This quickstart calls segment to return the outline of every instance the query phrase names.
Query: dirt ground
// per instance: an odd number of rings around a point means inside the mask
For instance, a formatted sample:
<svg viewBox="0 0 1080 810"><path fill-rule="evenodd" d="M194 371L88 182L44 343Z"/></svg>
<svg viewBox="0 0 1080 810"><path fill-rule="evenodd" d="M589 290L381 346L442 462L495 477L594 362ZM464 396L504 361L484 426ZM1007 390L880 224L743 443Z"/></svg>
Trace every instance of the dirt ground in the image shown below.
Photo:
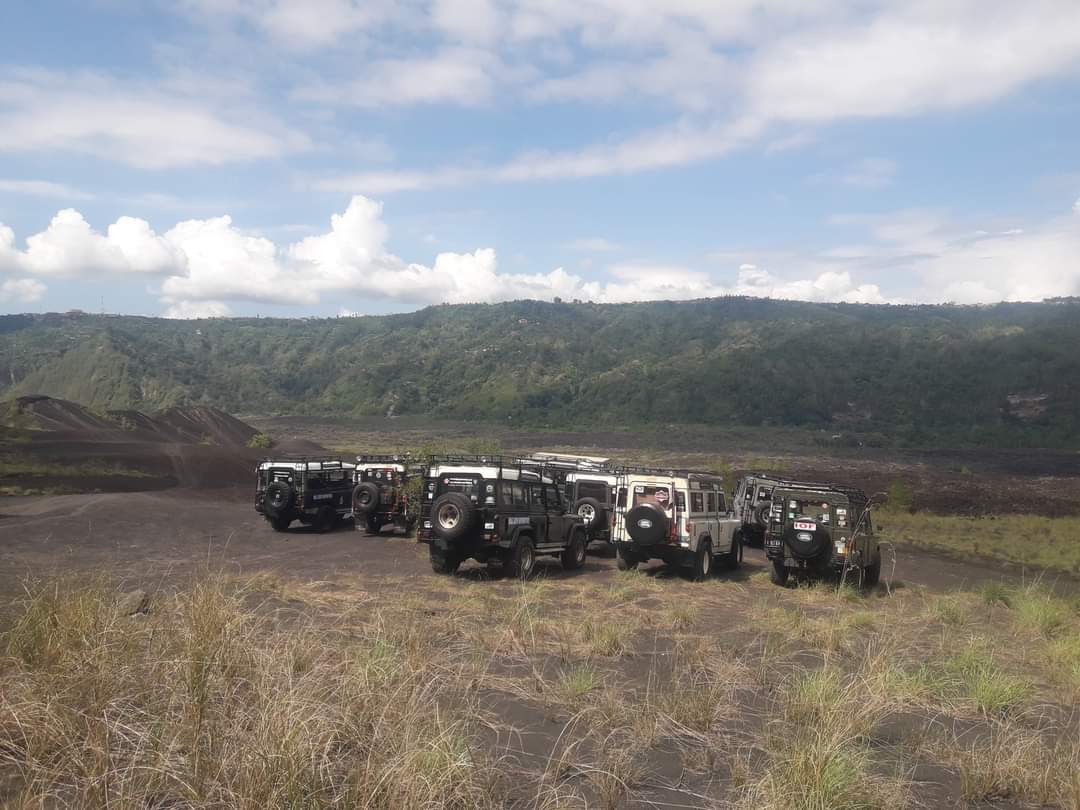
<svg viewBox="0 0 1080 810"><path fill-rule="evenodd" d="M331 581L344 576L375 592L388 585L399 587L404 579L411 589L439 589L441 581L430 571L426 547L387 529L375 538L346 525L324 536L299 526L282 535L274 532L254 510L246 487L221 490L176 489L158 492L112 493L4 499L0 504L0 593L13 593L26 576L103 572L147 587L171 582L207 565L246 577L266 572L313 581ZM973 586L992 580L1020 581L1025 573L998 564L956 559L923 550L886 549L883 577L940 591ZM572 576L602 580L615 570L614 559L594 545L584 571ZM747 548L744 565L747 572L765 571L761 551ZM539 576L558 580L566 577L555 559L542 560ZM464 567L460 576L473 579L487 575L473 564ZM648 570L662 577L674 575L655 562ZM683 588L689 585L676 577L672 587Z"/></svg>

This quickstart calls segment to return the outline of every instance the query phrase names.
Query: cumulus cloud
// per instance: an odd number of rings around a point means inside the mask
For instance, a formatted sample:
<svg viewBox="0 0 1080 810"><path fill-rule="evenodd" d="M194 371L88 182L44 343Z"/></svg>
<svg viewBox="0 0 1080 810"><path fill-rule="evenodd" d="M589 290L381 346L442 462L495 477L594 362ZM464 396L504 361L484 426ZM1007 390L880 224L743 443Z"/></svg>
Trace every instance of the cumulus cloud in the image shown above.
<svg viewBox="0 0 1080 810"><path fill-rule="evenodd" d="M231 316L231 310L224 302L216 301L181 301L169 306L163 313L163 317L173 319L186 319L219 318Z"/></svg>
<svg viewBox="0 0 1080 810"><path fill-rule="evenodd" d="M35 279L8 279L0 283L0 303L32 303L42 299L47 289L45 285Z"/></svg>

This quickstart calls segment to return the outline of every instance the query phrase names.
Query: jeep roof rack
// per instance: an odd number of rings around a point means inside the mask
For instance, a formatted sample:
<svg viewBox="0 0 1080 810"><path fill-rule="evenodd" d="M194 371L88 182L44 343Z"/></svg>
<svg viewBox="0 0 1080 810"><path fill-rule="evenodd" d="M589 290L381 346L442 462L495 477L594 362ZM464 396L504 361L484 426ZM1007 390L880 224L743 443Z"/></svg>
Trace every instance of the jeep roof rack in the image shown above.
<svg viewBox="0 0 1080 810"><path fill-rule="evenodd" d="M410 454L360 454L356 456L356 463L361 464L366 464L371 463L376 464L380 463L405 464L416 461Z"/></svg>
<svg viewBox="0 0 1080 810"><path fill-rule="evenodd" d="M834 483L810 482L784 480L777 483L779 488L800 491L834 492L863 500L868 500L864 491L860 488Z"/></svg>
<svg viewBox="0 0 1080 810"><path fill-rule="evenodd" d="M700 479L712 479L718 481L723 481L723 475L707 471L682 468L637 466L638 465L619 465L613 468L619 475L649 475L675 477L692 477Z"/></svg>
<svg viewBox="0 0 1080 810"><path fill-rule="evenodd" d="M341 456L335 454L319 455L311 455L282 453L272 456L267 456L262 459L260 463L268 463L272 464L277 462L292 463L306 463L353 464L353 462L344 460Z"/></svg>

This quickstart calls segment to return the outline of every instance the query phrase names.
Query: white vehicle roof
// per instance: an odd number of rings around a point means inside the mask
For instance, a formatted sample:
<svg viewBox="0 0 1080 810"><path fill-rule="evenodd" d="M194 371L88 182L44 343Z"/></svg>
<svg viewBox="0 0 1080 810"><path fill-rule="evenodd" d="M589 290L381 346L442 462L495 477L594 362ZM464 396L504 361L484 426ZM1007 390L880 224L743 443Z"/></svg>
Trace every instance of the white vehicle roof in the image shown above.
<svg viewBox="0 0 1080 810"><path fill-rule="evenodd" d="M393 470L400 473L405 473L405 465L398 463L382 463L366 462L355 465L356 469L364 471L377 470Z"/></svg>
<svg viewBox="0 0 1080 810"><path fill-rule="evenodd" d="M495 465L451 463L436 463L429 468L429 476L433 478L448 475L460 474L477 475L485 479L496 479L500 476L505 480L519 480L550 484L555 482L548 476L541 477L538 472L526 469L522 470L513 466L505 466L501 468Z"/></svg>
<svg viewBox="0 0 1080 810"><path fill-rule="evenodd" d="M670 473L656 472L633 472L625 474L624 479L629 485L642 484L648 485L653 484L665 485L673 482L676 487L697 490L723 489L723 480L721 476L707 473L700 473L681 471L674 471Z"/></svg>
<svg viewBox="0 0 1080 810"><path fill-rule="evenodd" d="M349 462L344 462L337 460L305 460L288 459L279 461L273 460L266 460L260 463L258 470L281 469L287 469L299 472L316 472L336 470L342 470L351 471L355 469L356 465Z"/></svg>
<svg viewBox="0 0 1080 810"><path fill-rule="evenodd" d="M575 471L567 473L565 477L567 482L586 481L601 481L609 484L613 486L618 482L619 476L613 472L607 472L584 470L575 470Z"/></svg>
<svg viewBox="0 0 1080 810"><path fill-rule="evenodd" d="M582 466L594 466L598 467L610 463L610 459L606 458L548 452L535 452L528 457L540 461L558 462Z"/></svg>

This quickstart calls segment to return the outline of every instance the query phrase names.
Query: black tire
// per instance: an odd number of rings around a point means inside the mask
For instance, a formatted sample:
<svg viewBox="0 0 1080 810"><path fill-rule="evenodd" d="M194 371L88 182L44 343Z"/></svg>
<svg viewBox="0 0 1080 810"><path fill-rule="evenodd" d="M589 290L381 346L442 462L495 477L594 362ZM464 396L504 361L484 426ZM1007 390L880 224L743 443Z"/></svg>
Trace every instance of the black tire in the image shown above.
<svg viewBox="0 0 1080 810"><path fill-rule="evenodd" d="M323 506L317 513L314 521L313 526L318 533L326 533L332 530L337 520L336 512L328 506Z"/></svg>
<svg viewBox="0 0 1080 810"><path fill-rule="evenodd" d="M295 491L291 485L283 481L273 481L266 488L264 495L264 508L267 514L273 517L282 515L288 511L292 505L295 498Z"/></svg>
<svg viewBox="0 0 1080 810"><path fill-rule="evenodd" d="M561 555L561 561L562 565L565 570L578 570L583 566L585 561L587 540L583 529L575 529L572 534L569 543L563 551Z"/></svg>
<svg viewBox="0 0 1080 810"><path fill-rule="evenodd" d="M635 570L639 564L639 560L631 556L620 550L616 550L616 566L619 571L624 571Z"/></svg>
<svg viewBox="0 0 1080 810"><path fill-rule="evenodd" d="M375 510L379 506L381 494L379 488L374 484L370 482L360 482L353 490L352 497L353 511L358 513L365 514Z"/></svg>
<svg viewBox="0 0 1080 810"><path fill-rule="evenodd" d="M433 504L431 513L433 534L445 540L452 542L460 539L467 535L475 522L476 508L465 495L455 492L450 492L442 495Z"/></svg>
<svg viewBox="0 0 1080 810"><path fill-rule="evenodd" d="M832 548L831 535L829 531L819 524L814 532L798 531L791 525L783 532L783 540L793 556L802 560L816 560L831 552ZM809 540L800 539L800 535L811 535Z"/></svg>
<svg viewBox="0 0 1080 810"><path fill-rule="evenodd" d="M869 590L877 587L880 581L881 567L881 558L879 553L874 562L867 566L863 569L862 584L863 588Z"/></svg>
<svg viewBox="0 0 1080 810"><path fill-rule="evenodd" d="M670 520L665 512L658 504L650 502L644 502L633 507L626 513L625 520L627 531L634 542L646 546L656 545L666 541L670 525Z"/></svg>
<svg viewBox="0 0 1080 810"><path fill-rule="evenodd" d="M462 559L452 552L444 552L432 544L429 551L431 565L434 572L438 574L449 575L454 574L460 566Z"/></svg>
<svg viewBox="0 0 1080 810"><path fill-rule="evenodd" d="M278 516L276 517L272 517L269 521L274 531L279 532L286 532L288 529L292 521L288 516Z"/></svg>
<svg viewBox="0 0 1080 810"><path fill-rule="evenodd" d="M700 543L697 551L694 556L691 577L694 582L701 582L706 580L713 574L713 559L710 540L705 540Z"/></svg>
<svg viewBox="0 0 1080 810"><path fill-rule="evenodd" d="M573 512L585 519L585 530L589 539L594 537L607 526L608 516L606 507L596 498L581 498L574 505Z"/></svg>
<svg viewBox="0 0 1080 810"><path fill-rule="evenodd" d="M403 529L406 536L413 534L415 532L417 524L417 518L410 518L405 521Z"/></svg>
<svg viewBox="0 0 1080 810"><path fill-rule="evenodd" d="M785 565L783 560L771 560L770 580L774 585L783 586L787 584L789 574L789 570Z"/></svg>
<svg viewBox="0 0 1080 810"><path fill-rule="evenodd" d="M743 552L743 545L737 532L733 537L731 546L728 552L721 557L719 569L729 571L733 571L739 568L742 560Z"/></svg>
<svg viewBox="0 0 1080 810"><path fill-rule="evenodd" d="M763 529L767 528L769 523L769 517L771 509L771 503L766 502L756 507L753 512L752 520L755 524Z"/></svg>
<svg viewBox="0 0 1080 810"><path fill-rule="evenodd" d="M529 579L535 570L536 560L536 554L531 535L519 535L506 562L504 569L508 576L524 580Z"/></svg>
<svg viewBox="0 0 1080 810"><path fill-rule="evenodd" d="M376 535L381 531L383 524L381 519L375 515L370 514L366 518L365 523L367 534Z"/></svg>

